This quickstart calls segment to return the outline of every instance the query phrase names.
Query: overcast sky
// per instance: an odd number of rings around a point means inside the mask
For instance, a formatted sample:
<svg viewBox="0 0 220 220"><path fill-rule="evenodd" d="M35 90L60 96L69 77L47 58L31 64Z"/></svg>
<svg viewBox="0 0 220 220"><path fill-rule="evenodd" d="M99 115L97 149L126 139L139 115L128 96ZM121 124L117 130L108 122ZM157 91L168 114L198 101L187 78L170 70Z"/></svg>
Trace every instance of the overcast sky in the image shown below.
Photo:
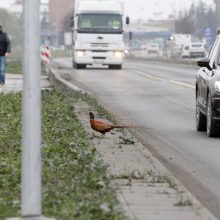
<svg viewBox="0 0 220 220"><path fill-rule="evenodd" d="M185 10L183 9L188 9L192 2L196 4L200 1L198 0L121 0L124 2L125 6L125 12L126 16L131 16L129 17L133 20L140 19L148 19L153 17L154 12L159 12L157 11L163 12L163 18L165 18L171 13L175 10L175 11L179 11L180 9ZM0 0L0 8L3 7L9 7L11 3L12 3L16 0ZM204 2L209 5L213 5L214 0L201 0Z"/></svg>
<svg viewBox="0 0 220 220"><path fill-rule="evenodd" d="M142 19L140 18L147 19L152 18L154 13L159 11L163 13L163 18L165 18L175 10L176 11L185 10L183 9L188 9L192 3L193 2L198 5L199 0L122 0L125 4L125 9L126 15L127 15L134 19ZM207 5L214 6L214 0L203 0L201 1L207 4Z"/></svg>

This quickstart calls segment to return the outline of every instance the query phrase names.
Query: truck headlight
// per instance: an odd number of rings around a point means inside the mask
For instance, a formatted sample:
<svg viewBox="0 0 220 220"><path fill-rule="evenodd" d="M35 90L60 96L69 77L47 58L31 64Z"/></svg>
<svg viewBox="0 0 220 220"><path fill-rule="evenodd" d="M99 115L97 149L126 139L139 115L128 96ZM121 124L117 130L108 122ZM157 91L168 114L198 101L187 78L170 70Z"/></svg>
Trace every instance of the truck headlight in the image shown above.
<svg viewBox="0 0 220 220"><path fill-rule="evenodd" d="M215 90L219 92L220 92L220 81L215 81L214 86Z"/></svg>
<svg viewBox="0 0 220 220"><path fill-rule="evenodd" d="M129 52L126 48L124 51L125 54L128 54Z"/></svg>
<svg viewBox="0 0 220 220"><path fill-rule="evenodd" d="M81 57L85 55L85 52L83 51L76 51L76 55L77 57Z"/></svg>
<svg viewBox="0 0 220 220"><path fill-rule="evenodd" d="M114 54L115 57L120 58L123 56L123 53L119 51L115 51Z"/></svg>

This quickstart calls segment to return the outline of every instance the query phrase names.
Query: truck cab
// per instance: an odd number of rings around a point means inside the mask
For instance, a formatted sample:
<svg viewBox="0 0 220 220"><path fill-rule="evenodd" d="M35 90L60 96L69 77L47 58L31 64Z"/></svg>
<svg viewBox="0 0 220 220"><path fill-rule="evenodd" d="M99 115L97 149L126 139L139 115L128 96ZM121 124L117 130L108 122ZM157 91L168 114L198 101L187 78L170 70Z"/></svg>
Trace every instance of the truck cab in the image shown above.
<svg viewBox="0 0 220 220"><path fill-rule="evenodd" d="M106 65L110 68L122 69L124 53L125 46L123 40L123 5L119 1L109 0L105 0L101 1L97 0L80 0L76 1L74 18L73 37L73 68L86 68L86 65L93 65L97 64L102 65ZM128 24L128 19L126 19Z"/></svg>

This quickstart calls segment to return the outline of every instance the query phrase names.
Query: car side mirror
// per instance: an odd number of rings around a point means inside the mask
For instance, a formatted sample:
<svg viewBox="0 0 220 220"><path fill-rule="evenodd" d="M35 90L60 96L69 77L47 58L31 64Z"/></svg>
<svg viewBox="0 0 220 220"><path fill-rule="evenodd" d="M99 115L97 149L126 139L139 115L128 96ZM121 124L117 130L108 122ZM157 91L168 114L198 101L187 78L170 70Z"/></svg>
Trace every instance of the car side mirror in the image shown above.
<svg viewBox="0 0 220 220"><path fill-rule="evenodd" d="M70 20L70 27L72 27L73 29L74 25L74 17L72 15L70 18L71 22Z"/></svg>
<svg viewBox="0 0 220 220"><path fill-rule="evenodd" d="M207 57L204 58L197 61L197 65L201 67L205 67L210 70L212 70L212 67L210 65L210 59Z"/></svg>

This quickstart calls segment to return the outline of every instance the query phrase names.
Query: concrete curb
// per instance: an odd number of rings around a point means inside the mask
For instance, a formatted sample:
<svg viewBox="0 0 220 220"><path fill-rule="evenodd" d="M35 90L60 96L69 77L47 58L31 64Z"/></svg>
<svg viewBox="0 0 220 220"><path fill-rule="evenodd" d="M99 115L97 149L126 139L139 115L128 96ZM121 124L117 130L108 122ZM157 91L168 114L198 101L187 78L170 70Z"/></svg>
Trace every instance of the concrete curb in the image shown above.
<svg viewBox="0 0 220 220"><path fill-rule="evenodd" d="M71 90L73 90L79 92L86 93L85 91L77 86L72 84L73 83L70 83L64 79L58 74L57 70L52 68L53 69L49 69L48 77L52 84L54 84L60 87L66 88L66 87Z"/></svg>

